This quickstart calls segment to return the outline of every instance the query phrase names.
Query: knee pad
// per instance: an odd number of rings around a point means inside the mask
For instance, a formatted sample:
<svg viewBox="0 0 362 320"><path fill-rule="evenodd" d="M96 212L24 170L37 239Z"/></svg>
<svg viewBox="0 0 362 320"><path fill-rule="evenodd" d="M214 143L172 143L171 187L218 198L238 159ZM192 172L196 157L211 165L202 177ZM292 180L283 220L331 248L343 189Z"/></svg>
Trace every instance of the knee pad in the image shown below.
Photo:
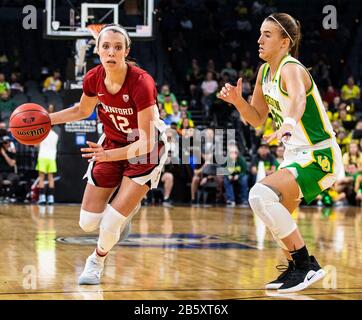
<svg viewBox="0 0 362 320"><path fill-rule="evenodd" d="M119 241L121 227L126 223L127 218L117 211L111 205L107 205L107 207L104 212L104 216L100 225L100 232L98 241L98 245L99 249L103 252L107 252L111 250L111 248Z"/></svg>
<svg viewBox="0 0 362 320"><path fill-rule="evenodd" d="M264 223L270 230L278 239L282 239L286 237L291 233L297 228L296 224L288 210L280 203L280 199L276 192L269 187L260 183L256 183L250 191L249 196L249 202L252 209L255 214L259 216Z"/></svg>
<svg viewBox="0 0 362 320"><path fill-rule="evenodd" d="M99 227L104 214L105 213L95 213L87 211L81 208L80 213L79 226L86 232L91 232L97 230Z"/></svg>

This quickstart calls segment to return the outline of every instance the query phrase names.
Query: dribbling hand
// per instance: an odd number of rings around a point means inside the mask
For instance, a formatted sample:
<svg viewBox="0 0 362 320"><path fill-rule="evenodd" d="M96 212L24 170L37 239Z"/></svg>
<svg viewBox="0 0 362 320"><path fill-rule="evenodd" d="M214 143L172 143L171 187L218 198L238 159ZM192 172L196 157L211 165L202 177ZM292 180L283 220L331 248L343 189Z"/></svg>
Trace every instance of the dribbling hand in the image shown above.
<svg viewBox="0 0 362 320"><path fill-rule="evenodd" d="M225 85L220 91L217 95L218 98L228 103L235 104L242 96L242 78L239 78L236 86L233 86L228 83L225 84Z"/></svg>
<svg viewBox="0 0 362 320"><path fill-rule="evenodd" d="M102 146L93 142L89 141L85 142L88 144L89 148L81 148L81 152L85 152L82 155L83 158L89 158L88 162L104 162L109 161L107 152L104 150Z"/></svg>

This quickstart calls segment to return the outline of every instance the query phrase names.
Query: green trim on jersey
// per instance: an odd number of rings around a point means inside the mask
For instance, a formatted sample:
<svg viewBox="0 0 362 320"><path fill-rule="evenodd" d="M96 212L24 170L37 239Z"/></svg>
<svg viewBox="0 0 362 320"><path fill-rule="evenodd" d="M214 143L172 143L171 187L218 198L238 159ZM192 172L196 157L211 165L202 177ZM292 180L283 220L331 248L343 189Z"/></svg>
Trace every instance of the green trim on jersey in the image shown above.
<svg viewBox="0 0 362 320"><path fill-rule="evenodd" d="M313 94L311 94L306 97L307 98L305 111L301 119L301 121L304 127L310 141L314 144L331 138L332 137L327 131L323 119L321 115L315 98Z"/></svg>
<svg viewBox="0 0 362 320"><path fill-rule="evenodd" d="M311 75L305 66L298 62L294 61L286 61L282 66L281 68L285 65L289 63L294 63L299 65L305 69L308 74L311 81L311 86L306 92L307 97L313 90L315 85L314 82L314 81ZM283 95L287 97L289 96L287 92L282 88L281 74L280 72L279 80L279 84L278 86L280 91Z"/></svg>
<svg viewBox="0 0 362 320"><path fill-rule="evenodd" d="M267 70L267 68L270 66L266 63L265 63L263 68L262 73L261 85L263 85L265 77Z"/></svg>

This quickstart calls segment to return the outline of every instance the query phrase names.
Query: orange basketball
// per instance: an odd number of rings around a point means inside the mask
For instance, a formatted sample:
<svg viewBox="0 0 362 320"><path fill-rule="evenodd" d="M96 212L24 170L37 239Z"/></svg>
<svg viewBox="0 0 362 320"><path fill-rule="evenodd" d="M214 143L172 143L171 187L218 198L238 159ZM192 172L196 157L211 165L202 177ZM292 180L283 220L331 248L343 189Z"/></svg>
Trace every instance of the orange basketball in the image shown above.
<svg viewBox="0 0 362 320"><path fill-rule="evenodd" d="M29 145L33 145L38 144L46 138L49 133L51 129L51 121L48 112L41 106L37 104L31 103L25 103L15 109L10 118L9 123L9 128L15 139L19 142L23 144Z"/></svg>

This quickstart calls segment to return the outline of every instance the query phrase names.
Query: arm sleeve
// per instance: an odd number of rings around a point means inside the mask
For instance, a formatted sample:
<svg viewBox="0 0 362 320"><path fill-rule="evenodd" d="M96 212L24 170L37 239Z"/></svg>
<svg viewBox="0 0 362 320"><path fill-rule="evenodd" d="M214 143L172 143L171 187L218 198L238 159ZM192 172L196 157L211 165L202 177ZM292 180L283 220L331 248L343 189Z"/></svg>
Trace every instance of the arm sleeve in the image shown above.
<svg viewBox="0 0 362 320"><path fill-rule="evenodd" d="M146 73L141 75L140 75L137 81L134 86L132 98L136 106L138 112L156 104L157 93L154 81L152 77Z"/></svg>
<svg viewBox="0 0 362 320"><path fill-rule="evenodd" d="M92 69L84 76L83 81L83 91L85 95L89 97L93 97L96 96L96 74L94 71L94 69Z"/></svg>

